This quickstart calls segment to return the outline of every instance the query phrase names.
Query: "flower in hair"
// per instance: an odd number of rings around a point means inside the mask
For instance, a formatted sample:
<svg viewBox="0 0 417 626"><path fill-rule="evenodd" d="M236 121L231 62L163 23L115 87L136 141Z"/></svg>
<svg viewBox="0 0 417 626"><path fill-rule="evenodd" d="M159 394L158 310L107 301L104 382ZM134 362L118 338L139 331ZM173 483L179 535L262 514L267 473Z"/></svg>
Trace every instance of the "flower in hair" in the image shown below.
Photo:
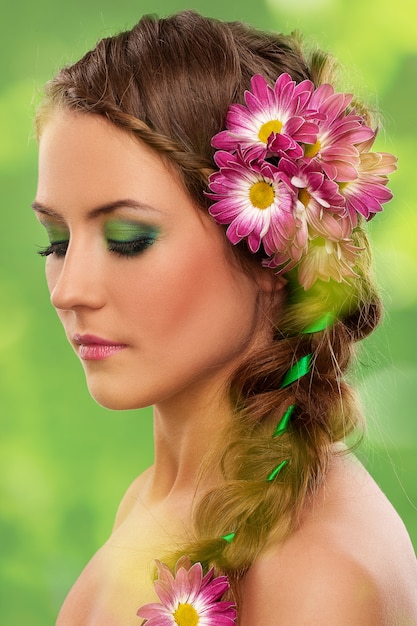
<svg viewBox="0 0 417 626"><path fill-rule="evenodd" d="M373 137L368 141L358 146L360 160L357 169L358 175L355 180L339 184L340 192L346 201L346 207L354 227L357 222L358 215L362 215L367 220L371 219L374 215L382 210L382 204L388 201L392 198L392 193L386 186L388 179L387 175L393 172L396 168L397 158L393 155L388 153L374 152L368 152L374 141L377 133L374 133Z"/></svg>
<svg viewBox="0 0 417 626"><path fill-rule="evenodd" d="M363 117L347 110L353 98L351 94L334 93L333 87L328 84L323 84L316 89L312 95L309 105L324 115L317 122L319 130L316 142L312 145L305 145L304 158L317 160L325 173L330 179L338 181L349 181L357 178L357 168L360 159L357 145L370 139L374 134L371 128L366 125Z"/></svg>
<svg viewBox="0 0 417 626"><path fill-rule="evenodd" d="M300 161L291 161L284 158L280 160L279 169L286 177L289 186L296 190L296 198L294 210L296 217L296 234L291 243L290 258L297 262L300 260L302 253L307 251L309 237L313 231L317 234L337 240L343 236L343 230L341 218L345 213L345 200L339 192L339 185L326 177L317 162L304 163ZM270 254L274 254L274 250L266 250Z"/></svg>
<svg viewBox="0 0 417 626"><path fill-rule="evenodd" d="M236 615L235 605L231 602L220 600L229 587L229 583L226 576L213 577L213 568L204 577L201 564L196 562L193 566L187 557L181 557L177 563L173 575L170 569L163 563L156 561L158 572L158 578L155 582L155 589L162 603L153 603L144 605L138 610L137 615L144 618L147 626L230 626L235 623Z"/></svg>
<svg viewBox="0 0 417 626"><path fill-rule="evenodd" d="M252 253L259 251L261 240L266 247L275 248L277 244L283 246L295 235L295 215L293 211L294 199L294 191L285 184L277 167L265 160L258 160L251 150L244 153L239 150L235 153L218 151L214 157L219 169L210 178L211 197L219 200L210 207L210 213L219 223L228 224L227 236L234 245L245 238Z"/></svg>
<svg viewBox="0 0 417 626"><path fill-rule="evenodd" d="M312 287L316 280L319 279L326 282L330 279L341 283L344 277L354 277L356 274L353 268L357 257L361 251L349 238L341 238L336 241L318 236L309 240L309 245L307 253L301 260L299 267L298 274L299 280L306 290Z"/></svg>
<svg viewBox="0 0 417 626"><path fill-rule="evenodd" d="M340 282L355 275L354 267L361 249L355 246L353 234L360 216L369 221L393 195L387 187L389 173L396 169L396 158L391 154L370 152L376 134L351 107L352 95L336 93L331 85L325 84L315 89L311 81L294 82L288 74L281 74L272 88L260 74L251 79L251 91L245 92L245 105L231 104L226 120L226 129L213 137L212 146L219 149L214 156L218 170L210 176L208 197L214 201L209 211L218 223L228 225L226 235L234 245L245 239L251 252L263 251L266 256L262 264L282 274L298 266L298 282L308 290L317 279L324 281L334 280Z"/></svg>
<svg viewBox="0 0 417 626"><path fill-rule="evenodd" d="M269 86L264 78L259 75L253 76L251 82L252 92L246 90L245 95L246 107L240 104L232 104L229 109L226 120L227 130L219 133L213 138L212 146L217 148L230 151L241 149L252 148L255 155L262 157L268 153L270 139L274 140L274 152L287 153L294 157L302 156L303 152L301 143L309 143L314 144L317 139L318 127L316 123L308 121L311 114L306 107L315 85L310 81L306 80L297 85L288 74L283 73L278 79L273 89Z"/></svg>

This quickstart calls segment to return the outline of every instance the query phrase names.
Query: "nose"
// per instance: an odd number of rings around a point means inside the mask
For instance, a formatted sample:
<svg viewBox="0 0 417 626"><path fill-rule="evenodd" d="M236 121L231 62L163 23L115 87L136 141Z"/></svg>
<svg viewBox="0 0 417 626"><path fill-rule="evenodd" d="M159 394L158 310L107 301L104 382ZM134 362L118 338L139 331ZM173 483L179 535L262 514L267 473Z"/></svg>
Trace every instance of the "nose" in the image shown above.
<svg viewBox="0 0 417 626"><path fill-rule="evenodd" d="M58 310L69 310L84 307L94 309L101 308L104 304L104 286L103 282L104 274L99 258L91 250L81 251L70 244L63 260L51 259L46 271L51 303Z"/></svg>

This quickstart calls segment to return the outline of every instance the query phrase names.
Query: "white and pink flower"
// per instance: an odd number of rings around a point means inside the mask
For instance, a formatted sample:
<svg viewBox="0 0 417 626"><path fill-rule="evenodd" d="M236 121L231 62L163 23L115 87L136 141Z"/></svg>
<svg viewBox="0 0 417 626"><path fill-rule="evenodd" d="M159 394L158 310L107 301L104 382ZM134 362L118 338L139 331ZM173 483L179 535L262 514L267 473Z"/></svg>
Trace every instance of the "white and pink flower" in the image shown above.
<svg viewBox="0 0 417 626"><path fill-rule="evenodd" d="M361 251L350 238L335 241L318 236L310 240L307 254L301 259L298 270L298 278L305 290L310 289L318 279L324 282L329 282L330 278L339 283L350 277L355 277L354 265L357 257Z"/></svg>
<svg viewBox="0 0 417 626"><path fill-rule="evenodd" d="M232 626L236 619L236 610L233 602L221 601L222 597L229 588L229 584L226 576L214 577L212 569L204 577L201 564L196 562L193 566L187 557L183 557L177 562L173 576L169 567L157 560L158 578L154 583L156 592L162 603L152 603L144 605L138 610L137 615L146 619L146 626Z"/></svg>
<svg viewBox="0 0 417 626"><path fill-rule="evenodd" d="M207 195L216 201L208 210L218 223L228 224L227 235L230 241L235 245L245 238L252 253L257 253L262 242L266 250L284 249L295 233L295 214L293 208L296 196L284 182L277 167L265 160L258 160L250 150L244 154L239 151L233 154L219 150L214 157L220 170L211 175L210 180L211 193Z"/></svg>
<svg viewBox="0 0 417 626"><path fill-rule="evenodd" d="M323 84L316 89L311 98L310 105L316 108L324 117L317 122L319 128L316 142L312 145L305 146L304 159L317 159L325 173L330 179L342 182L353 180L357 177L357 168L360 159L357 144L365 142L371 138L374 134L371 128L365 124L363 117L356 115L353 111L349 112L348 108L352 100L352 94L334 93L333 87L328 84Z"/></svg>
<svg viewBox="0 0 417 626"><path fill-rule="evenodd" d="M310 121L313 112L309 110L308 105L315 86L311 81L306 80L296 84L287 73L283 73L278 78L273 89L268 85L264 77L260 75L253 76L251 82L252 91L245 91L245 98L246 106L239 104L232 104L229 109L226 120L227 130L222 131L213 137L212 145L219 149L231 151L251 148L258 157L264 157L270 150L272 142L274 153L289 153L294 159L303 155L303 149L300 143L315 143L317 139L318 127L315 122Z"/></svg>
<svg viewBox="0 0 417 626"><path fill-rule="evenodd" d="M375 214L382 211L382 204L388 202L392 197L392 193L386 186L388 182L388 174L392 173L397 167L397 159L393 154L378 152L368 152L375 139L376 132L370 141L364 143L357 146L359 151L359 163L357 169L357 178L351 181L345 182L339 185L340 194L345 198L346 206L354 228L358 222L358 216L361 215L368 221L375 216Z"/></svg>

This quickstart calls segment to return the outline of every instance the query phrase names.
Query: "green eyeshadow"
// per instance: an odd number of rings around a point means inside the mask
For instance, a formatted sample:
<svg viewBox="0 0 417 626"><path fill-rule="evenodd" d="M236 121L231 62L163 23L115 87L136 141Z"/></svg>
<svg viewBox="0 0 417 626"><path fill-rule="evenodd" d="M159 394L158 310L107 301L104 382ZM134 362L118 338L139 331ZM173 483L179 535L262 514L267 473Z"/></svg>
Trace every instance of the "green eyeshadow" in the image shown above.
<svg viewBox="0 0 417 626"><path fill-rule="evenodd" d="M106 222L104 229L105 238L109 241L120 242L127 242L136 240L142 238L154 238L157 236L158 232L155 227L142 224L136 222L117 220L113 220Z"/></svg>
<svg viewBox="0 0 417 626"><path fill-rule="evenodd" d="M69 233L67 229L48 223L43 223L44 226L48 235L49 240L51 243L67 241L69 240Z"/></svg>

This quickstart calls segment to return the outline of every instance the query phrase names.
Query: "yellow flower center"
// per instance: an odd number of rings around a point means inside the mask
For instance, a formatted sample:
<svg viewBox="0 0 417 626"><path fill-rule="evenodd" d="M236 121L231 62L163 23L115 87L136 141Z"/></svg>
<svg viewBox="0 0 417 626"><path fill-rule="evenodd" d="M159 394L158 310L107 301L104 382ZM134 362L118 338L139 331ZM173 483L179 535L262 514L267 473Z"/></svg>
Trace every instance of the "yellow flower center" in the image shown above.
<svg viewBox="0 0 417 626"><path fill-rule="evenodd" d="M300 189L298 196L298 198L302 203L305 207L307 207L311 198L311 196L309 193L306 189Z"/></svg>
<svg viewBox="0 0 417 626"><path fill-rule="evenodd" d="M249 194L250 200L253 206L262 210L267 208L273 203L275 195L273 188L271 184L264 181L260 181L253 184L250 190Z"/></svg>
<svg viewBox="0 0 417 626"><path fill-rule="evenodd" d="M270 135L273 133L277 134L281 131L283 124L278 120L270 120L262 125L258 133L259 140L266 144Z"/></svg>
<svg viewBox="0 0 417 626"><path fill-rule="evenodd" d="M180 603L177 608L173 615L175 622L178 626L197 626L199 622L199 617L197 612L193 606L187 603L184 604Z"/></svg>
<svg viewBox="0 0 417 626"><path fill-rule="evenodd" d="M315 144L306 144L305 147L304 152L304 156L312 158L316 156L320 150L321 148L321 143L318 139Z"/></svg>

